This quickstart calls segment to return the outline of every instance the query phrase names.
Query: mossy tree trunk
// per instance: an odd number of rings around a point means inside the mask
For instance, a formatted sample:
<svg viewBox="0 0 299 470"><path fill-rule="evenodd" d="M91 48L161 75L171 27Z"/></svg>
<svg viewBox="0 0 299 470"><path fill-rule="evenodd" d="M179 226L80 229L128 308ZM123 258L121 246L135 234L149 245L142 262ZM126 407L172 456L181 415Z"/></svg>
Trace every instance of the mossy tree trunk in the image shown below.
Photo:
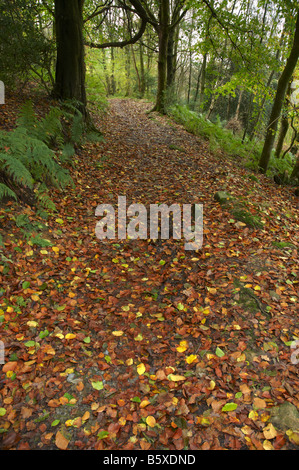
<svg viewBox="0 0 299 470"><path fill-rule="evenodd" d="M75 100L81 103L78 107L85 117L87 113L86 108L85 71L84 51L83 30L83 10L84 0L55 0L55 21L56 33L57 51L56 70L54 92L54 96L62 100Z"/></svg>
<svg viewBox="0 0 299 470"><path fill-rule="evenodd" d="M260 170L264 173L266 172L270 160L271 154L273 148L279 120L288 86L291 79L297 63L299 55L299 9L298 11L297 18L294 37L292 48L284 69L279 79L275 98L267 129L264 145L259 163Z"/></svg>
<svg viewBox="0 0 299 470"><path fill-rule="evenodd" d="M167 55L168 49L169 27L169 10L170 6L169 4L169 0L161 0L159 10L159 19L158 36L159 44L158 67L158 83L156 101L153 111L154 110L165 115L166 111L166 89L167 81L166 83L167 73Z"/></svg>

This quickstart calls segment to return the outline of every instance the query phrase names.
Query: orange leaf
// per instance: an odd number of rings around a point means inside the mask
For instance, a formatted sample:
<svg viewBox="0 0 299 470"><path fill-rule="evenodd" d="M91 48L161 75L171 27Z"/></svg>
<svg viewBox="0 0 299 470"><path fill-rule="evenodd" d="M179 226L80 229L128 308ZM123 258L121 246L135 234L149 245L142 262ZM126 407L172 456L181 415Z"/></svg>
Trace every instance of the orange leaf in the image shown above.
<svg viewBox="0 0 299 470"><path fill-rule="evenodd" d="M56 446L61 450L66 450L68 446L69 442L69 440L65 438L61 432L59 430L56 435L55 442Z"/></svg>

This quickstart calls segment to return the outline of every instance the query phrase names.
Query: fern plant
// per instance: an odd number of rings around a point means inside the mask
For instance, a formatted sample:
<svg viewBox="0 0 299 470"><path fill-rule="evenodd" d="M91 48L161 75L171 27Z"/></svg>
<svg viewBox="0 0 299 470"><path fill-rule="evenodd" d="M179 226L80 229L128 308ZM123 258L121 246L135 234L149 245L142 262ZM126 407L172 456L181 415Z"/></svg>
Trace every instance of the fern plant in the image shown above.
<svg viewBox="0 0 299 470"><path fill-rule="evenodd" d="M24 188L36 193L38 203L43 207L53 210L55 207L48 195L46 189L50 186L54 186L61 189L72 182L68 171L62 167L58 157L51 146L62 148L66 145L63 133L63 127L61 121L62 111L57 108L52 108L44 118L39 120L34 112L31 103L26 103L23 107L17 122L17 128L10 132L0 131L0 200L7 197L17 199L17 188Z"/></svg>

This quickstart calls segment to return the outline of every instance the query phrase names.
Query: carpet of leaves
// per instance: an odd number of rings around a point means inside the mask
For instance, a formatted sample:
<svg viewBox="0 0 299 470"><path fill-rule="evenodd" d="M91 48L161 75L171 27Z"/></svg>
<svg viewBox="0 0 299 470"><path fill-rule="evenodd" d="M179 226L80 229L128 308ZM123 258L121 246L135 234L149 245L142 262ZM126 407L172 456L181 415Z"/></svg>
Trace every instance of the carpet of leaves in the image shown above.
<svg viewBox="0 0 299 470"><path fill-rule="evenodd" d="M250 178L250 172L220 152L211 154L207 142L198 140L166 117L145 113L151 106L141 101L115 99L110 101L110 111L97 122L105 137L103 142L85 144L78 152L75 166L71 170L76 187L51 193L58 212L51 215L42 236L52 242L44 247L28 243L13 220L17 213L26 214L30 220L39 220L35 212L30 206L3 205L0 211L5 260L0 264L0 314L2 319L0 339L4 342L6 362L0 376L0 440L2 449L132 449L136 450L269 449L291 449L297 446L286 432L273 426L270 420L272 407L287 402L299 405L298 366L292 362L290 343L299 337L298 318L298 202L289 189L277 187L265 177ZM118 196L126 196L127 204L182 203L202 203L204 212L204 237L202 250L185 251L183 240L98 240L95 235L95 208L103 202L117 207ZM253 229L236 222L214 199L215 192L221 189L247 200L253 214L259 209L265 229ZM241 304L241 285L255 293L255 308L250 309ZM287 248L278 247L272 242L289 242Z"/></svg>

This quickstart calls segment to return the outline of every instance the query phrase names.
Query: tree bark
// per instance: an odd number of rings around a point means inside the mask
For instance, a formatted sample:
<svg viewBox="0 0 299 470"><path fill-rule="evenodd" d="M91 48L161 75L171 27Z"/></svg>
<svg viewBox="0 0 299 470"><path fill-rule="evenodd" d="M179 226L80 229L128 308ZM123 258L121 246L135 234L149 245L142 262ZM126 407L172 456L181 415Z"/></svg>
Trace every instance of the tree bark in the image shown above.
<svg viewBox="0 0 299 470"><path fill-rule="evenodd" d="M259 165L261 172L265 173L268 167L274 143L278 125L278 121L281 113L284 100L288 85L290 81L298 60L299 54L299 11L298 9L295 31L292 48L284 69L279 80L275 98L268 126L263 149L259 163Z"/></svg>
<svg viewBox="0 0 299 470"><path fill-rule="evenodd" d="M156 103L153 110L164 114L166 113L166 89L167 67L167 51L168 47L169 27L169 0L160 0L159 17L159 25L158 29L159 41L158 71L158 86L157 90Z"/></svg>
<svg viewBox="0 0 299 470"><path fill-rule="evenodd" d="M84 44L83 39L83 8L84 0L55 0L55 23L56 31L57 51L56 70L54 92L55 97L62 100L72 99L81 103L77 106L86 117L86 101L85 78Z"/></svg>

